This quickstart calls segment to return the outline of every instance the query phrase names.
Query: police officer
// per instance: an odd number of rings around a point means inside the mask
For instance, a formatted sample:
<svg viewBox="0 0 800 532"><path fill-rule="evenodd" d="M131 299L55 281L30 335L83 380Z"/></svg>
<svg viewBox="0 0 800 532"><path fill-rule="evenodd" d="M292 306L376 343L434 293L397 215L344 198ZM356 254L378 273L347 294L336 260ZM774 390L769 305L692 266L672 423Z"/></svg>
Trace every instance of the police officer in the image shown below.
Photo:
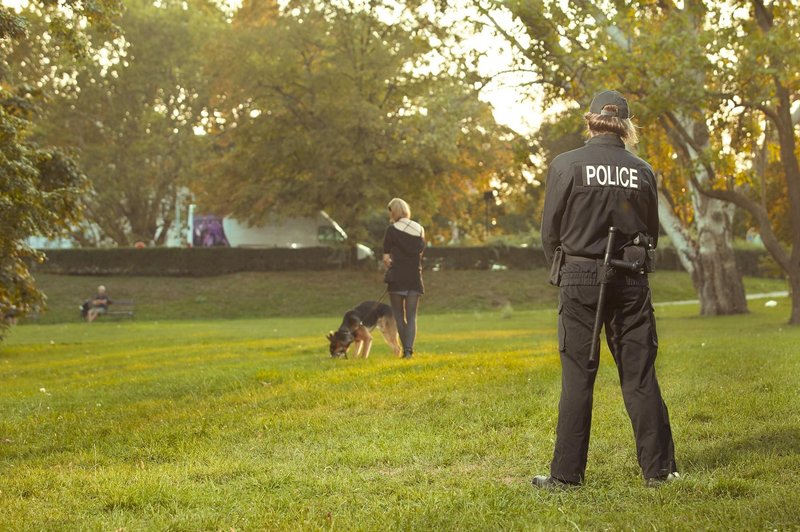
<svg viewBox="0 0 800 532"><path fill-rule="evenodd" d="M542 241L546 256L551 262L556 254L564 259L558 264L560 293L558 324L558 339L562 371L562 386L554 452L549 475L536 477L531 481L535 487L556 488L580 484L584 481L590 433L594 381L598 367L589 361L595 315L600 290L598 268L605 251L610 225L618 228L620 236L615 240L623 246L637 233L647 233L656 242L659 227L655 176L650 165L626 150L625 144L634 145L638 140L626 100L618 91L604 91L595 96L585 117L590 137L585 146L555 157L548 171L542 227ZM647 486L655 486L678 478L671 430L666 406L662 399L655 372L657 337L650 290L646 274L616 271L608 286L603 314L607 342L618 370L625 405L633 427L639 463Z"/></svg>

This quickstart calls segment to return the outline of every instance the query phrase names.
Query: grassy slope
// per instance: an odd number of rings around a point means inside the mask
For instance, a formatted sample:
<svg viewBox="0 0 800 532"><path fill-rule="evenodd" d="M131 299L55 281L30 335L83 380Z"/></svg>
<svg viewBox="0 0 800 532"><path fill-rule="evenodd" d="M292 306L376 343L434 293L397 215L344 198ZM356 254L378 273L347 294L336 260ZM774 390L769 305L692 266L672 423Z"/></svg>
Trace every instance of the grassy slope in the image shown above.
<svg viewBox="0 0 800 532"><path fill-rule="evenodd" d="M749 316L698 318L696 307L659 308L659 377L672 418L678 458L685 481L653 491L641 487L631 432L618 390L616 373L605 351L596 389L594 426L587 487L565 493L540 493L526 484L532 474L545 472L551 453L560 380L553 309L517 312L504 319L500 311L421 315L419 354L411 363L391 358L381 339L369 360L333 361L327 358L321 333L332 326L329 318L203 321L36 325L15 328L0 349L0 528L52 529L75 528L274 529L604 529L785 529L798 527L800 451L800 360L797 356L800 330L784 328L785 304L773 310L756 304Z"/></svg>
<svg viewBox="0 0 800 532"><path fill-rule="evenodd" d="M49 310L40 317L40 323L72 322L78 319L78 305L93 294L98 284L106 284L113 299L135 299L137 320L246 318L290 316L340 316L361 301L379 298L384 287L381 276L378 272L324 271L308 272L246 273L210 278L178 278L116 277L112 278L40 275L36 279L49 298ZM558 290L546 284L547 274L544 270L491 272L473 271L425 272L427 294L423 302L424 311L434 313L499 308L509 303L516 309L552 308L557 300ZM685 272L663 271L651 276L655 302L692 299L697 297ZM746 278L745 282L748 293L781 290L786 290L786 282L777 280Z"/></svg>

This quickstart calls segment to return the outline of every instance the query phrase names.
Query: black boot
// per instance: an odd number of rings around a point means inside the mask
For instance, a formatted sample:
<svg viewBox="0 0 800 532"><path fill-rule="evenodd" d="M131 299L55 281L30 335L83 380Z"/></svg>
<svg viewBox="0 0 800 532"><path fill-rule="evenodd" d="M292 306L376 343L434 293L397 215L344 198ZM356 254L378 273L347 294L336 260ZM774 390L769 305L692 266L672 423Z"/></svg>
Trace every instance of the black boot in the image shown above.
<svg viewBox="0 0 800 532"><path fill-rule="evenodd" d="M531 481L531 483L534 487L553 490L559 490L566 489L577 486L579 484L570 483L550 476L542 475L536 475Z"/></svg>

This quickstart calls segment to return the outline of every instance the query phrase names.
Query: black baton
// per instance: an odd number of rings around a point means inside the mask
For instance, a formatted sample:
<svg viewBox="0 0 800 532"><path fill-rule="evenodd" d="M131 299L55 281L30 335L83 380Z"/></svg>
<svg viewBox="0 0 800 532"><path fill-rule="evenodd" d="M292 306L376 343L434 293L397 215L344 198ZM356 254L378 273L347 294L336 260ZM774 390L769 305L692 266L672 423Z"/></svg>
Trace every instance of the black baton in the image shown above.
<svg viewBox="0 0 800 532"><path fill-rule="evenodd" d="M614 247L616 235L620 232L617 228L612 226L609 230L607 245L602 266L598 272L600 278L600 288L593 331L593 336L589 362L590 367L594 367L598 364L600 345L600 334L603 323L603 316L607 287L617 269L644 274L646 269L645 264L645 252L642 252L641 257L632 261L613 259L612 255L617 251ZM652 245L644 242L640 244L638 240L634 240L637 246L650 246L646 249L652 249Z"/></svg>
<svg viewBox="0 0 800 532"><path fill-rule="evenodd" d="M609 270L611 269L611 257L614 251L614 242L618 229L612 226L609 229L608 239L603 262L601 269L597 274L601 276L600 283L600 288L593 331L592 344L589 359L589 363L590 367L595 367L598 363L600 347L600 334L603 323L603 311L605 303L606 293L608 283L611 277Z"/></svg>

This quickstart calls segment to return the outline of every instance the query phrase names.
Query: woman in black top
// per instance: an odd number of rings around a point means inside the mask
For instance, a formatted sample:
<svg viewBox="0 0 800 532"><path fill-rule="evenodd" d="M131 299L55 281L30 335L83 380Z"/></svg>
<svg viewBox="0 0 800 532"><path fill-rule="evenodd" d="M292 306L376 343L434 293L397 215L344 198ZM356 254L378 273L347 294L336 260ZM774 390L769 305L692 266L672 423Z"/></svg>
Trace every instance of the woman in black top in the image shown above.
<svg viewBox="0 0 800 532"><path fill-rule="evenodd" d="M424 229L420 224L410 219L410 206L401 198L393 198L388 205L389 215L391 224L385 232L383 261L387 269L386 280L391 303L403 349L403 358L411 358L416 334L416 315L420 296L424 293L422 278L422 254L425 246Z"/></svg>

